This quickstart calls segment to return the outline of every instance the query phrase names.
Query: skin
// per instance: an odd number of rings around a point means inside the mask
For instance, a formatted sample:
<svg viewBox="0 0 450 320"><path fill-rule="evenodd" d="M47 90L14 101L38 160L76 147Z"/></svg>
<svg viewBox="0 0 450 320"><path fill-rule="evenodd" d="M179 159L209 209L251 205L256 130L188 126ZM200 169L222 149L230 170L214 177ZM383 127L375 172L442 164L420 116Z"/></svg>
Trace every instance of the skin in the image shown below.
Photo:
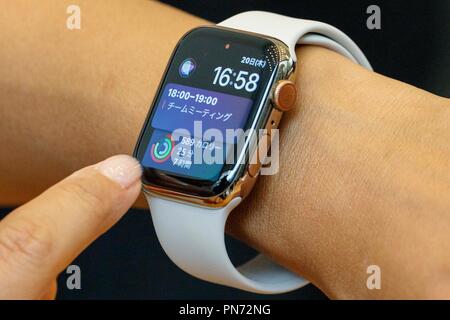
<svg viewBox="0 0 450 320"><path fill-rule="evenodd" d="M366 70L333 52L314 46L297 47L297 74L298 102L295 109L285 115L280 128L280 169L277 175L260 177L253 192L231 215L227 227L229 233L272 257L281 264L306 277L332 298L450 298L450 136L450 101L406 84ZM15 205L27 202L73 171L117 153L131 153L168 58L177 41L187 30L207 22L162 4L145 1L78 1L82 11L82 29L70 31L65 28L67 1L41 1L38 7L31 1L17 0L3 4L0 14L0 43L8 43L0 52L0 143L2 150L0 161L0 205ZM68 262L123 214L137 195L88 170L92 177L75 184L83 186L81 196L71 197L48 191L32 202L16 210L11 216L26 220L39 215L56 215L79 207L77 214L87 218L68 226L63 219L57 219L58 225L42 223L28 231L18 224L6 230L20 230L5 235L4 226L9 217L0 223L0 276L0 297L49 298L55 294L54 279ZM49 242L47 237L40 238L41 232L58 244L70 233L74 247L61 247L55 255L51 249L35 254L20 238L37 239L37 244ZM33 256L43 259L47 255L54 257L47 270L34 272L33 281L23 282L14 270L36 266ZM382 273L382 290L367 290L367 268L378 264ZM98 224L82 237L76 234L88 224L90 212L98 212L108 223ZM99 184L125 200L120 209L108 193L98 194L85 187ZM106 205L99 209L97 201L83 208L84 199L99 196ZM4 243L13 243L18 250L6 250ZM134 204L139 207L146 206L141 198ZM7 286L3 279L14 279ZM4 267L14 262L16 268ZM171 28L160 28L169 22Z"/></svg>

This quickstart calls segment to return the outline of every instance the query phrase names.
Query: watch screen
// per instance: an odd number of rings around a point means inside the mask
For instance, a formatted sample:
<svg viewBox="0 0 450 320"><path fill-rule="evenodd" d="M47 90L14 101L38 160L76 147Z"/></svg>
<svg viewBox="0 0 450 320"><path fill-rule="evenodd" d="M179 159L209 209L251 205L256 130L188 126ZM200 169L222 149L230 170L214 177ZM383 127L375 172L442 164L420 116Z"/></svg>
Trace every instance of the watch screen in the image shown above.
<svg viewBox="0 0 450 320"><path fill-rule="evenodd" d="M247 129L260 119L263 106L266 102L278 65L278 47L271 41L262 37L211 27L196 28L181 39L174 52L154 101L134 155L140 160L144 170L143 183L199 196L208 196L220 194L233 180L234 175L245 162L242 158Z"/></svg>

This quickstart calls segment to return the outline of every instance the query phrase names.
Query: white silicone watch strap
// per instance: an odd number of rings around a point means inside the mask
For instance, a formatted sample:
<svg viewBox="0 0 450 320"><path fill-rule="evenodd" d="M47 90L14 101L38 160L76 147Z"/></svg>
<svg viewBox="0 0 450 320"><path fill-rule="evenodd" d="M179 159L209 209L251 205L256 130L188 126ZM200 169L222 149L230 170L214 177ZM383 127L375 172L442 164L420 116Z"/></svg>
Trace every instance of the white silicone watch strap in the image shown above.
<svg viewBox="0 0 450 320"><path fill-rule="evenodd" d="M283 268L261 254L236 269L231 262L227 253L224 240L224 230L227 217L233 208L238 205L241 199L234 199L226 207L218 209L211 209L177 202L157 197L147 195L153 221L159 241L167 254L175 264L188 273L201 279L220 284L258 293L273 294L291 291L301 287L308 283L305 279ZM250 11L233 16L219 24L221 26L263 34L279 39L289 46L292 57L296 58L295 49L296 44L309 44L323 46L339 53L372 71L369 62L355 43L341 31L327 24L319 22L292 18L272 13L257 11Z"/></svg>
<svg viewBox="0 0 450 320"><path fill-rule="evenodd" d="M153 221L158 238L166 253L175 264L186 272L198 278L212 282L252 292L269 294L280 293L294 290L308 283L306 280L283 268L262 254L237 268L231 263L226 249L224 236L226 220L232 209L238 205L241 199L237 198L231 201L226 207L218 209L210 209L176 202L156 197L147 196Z"/></svg>
<svg viewBox="0 0 450 320"><path fill-rule="evenodd" d="M309 20L299 19L262 11L247 11L228 18L217 25L232 28L267 35L282 41L290 47L291 55L296 60L295 47L298 44L306 44L317 45L331 49L345 56L355 62L372 71L372 68L366 57L359 48L348 36L338 29L325 23Z"/></svg>

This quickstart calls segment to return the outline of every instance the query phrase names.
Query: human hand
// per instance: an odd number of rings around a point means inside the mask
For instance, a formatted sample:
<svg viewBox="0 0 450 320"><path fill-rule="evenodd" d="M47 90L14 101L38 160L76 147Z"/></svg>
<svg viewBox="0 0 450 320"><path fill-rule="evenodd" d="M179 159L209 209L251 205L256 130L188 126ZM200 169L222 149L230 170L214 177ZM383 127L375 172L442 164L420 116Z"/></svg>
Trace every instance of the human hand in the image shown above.
<svg viewBox="0 0 450 320"><path fill-rule="evenodd" d="M0 222L0 299L53 299L56 295L56 279L59 273L94 240L116 223L133 204L140 192L141 167L135 159L125 155L118 155L94 165L81 169L55 185L31 201L13 211Z"/></svg>

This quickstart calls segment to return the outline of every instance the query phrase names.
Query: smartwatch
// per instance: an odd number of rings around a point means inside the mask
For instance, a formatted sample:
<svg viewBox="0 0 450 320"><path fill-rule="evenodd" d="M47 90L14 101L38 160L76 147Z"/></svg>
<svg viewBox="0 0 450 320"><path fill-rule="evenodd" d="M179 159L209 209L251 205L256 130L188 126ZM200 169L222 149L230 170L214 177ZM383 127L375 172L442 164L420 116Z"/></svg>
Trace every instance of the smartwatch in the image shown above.
<svg viewBox="0 0 450 320"><path fill-rule="evenodd" d="M341 31L325 23L288 17L268 12L251 11L238 14L216 25L196 28L186 33L178 43L170 59L138 140L134 154L143 166L143 190L148 201L155 230L164 251L179 268L199 279L256 293L273 294L294 290L308 284L307 280L277 264L262 253L243 265L235 267L228 256L224 235L225 224L229 214L250 192L260 172L264 153L276 135L271 133L278 127L282 114L294 106L297 94L294 82L294 72L296 60L295 48L297 44L319 45L335 51L370 70L369 62L355 43Z"/></svg>

